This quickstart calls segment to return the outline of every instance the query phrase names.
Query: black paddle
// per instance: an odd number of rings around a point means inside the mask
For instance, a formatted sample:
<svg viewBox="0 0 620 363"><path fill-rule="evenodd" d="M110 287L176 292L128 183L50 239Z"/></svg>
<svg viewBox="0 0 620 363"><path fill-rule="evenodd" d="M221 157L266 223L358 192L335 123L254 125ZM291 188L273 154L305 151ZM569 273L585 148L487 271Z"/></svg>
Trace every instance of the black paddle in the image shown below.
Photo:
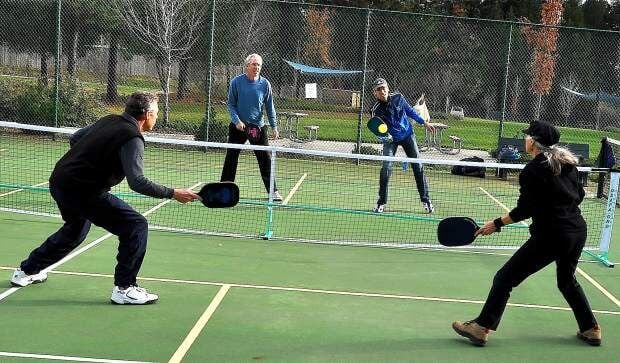
<svg viewBox="0 0 620 363"><path fill-rule="evenodd" d="M480 228L473 219L466 217L450 217L441 220L438 226L437 231L438 240L441 245L452 247L469 245L475 240L475 232Z"/></svg>
<svg viewBox="0 0 620 363"><path fill-rule="evenodd" d="M370 131L377 136L382 137L386 136L388 133L388 128L384 121L379 117L375 116L376 117L372 117L367 123L367 126Z"/></svg>
<svg viewBox="0 0 620 363"><path fill-rule="evenodd" d="M203 186L197 194L201 197L201 201L203 205L209 208L228 208L233 207L239 202L239 188L234 182L218 182L216 183L210 183Z"/></svg>
<svg viewBox="0 0 620 363"><path fill-rule="evenodd" d="M245 127L245 132L250 143L255 144L259 142L261 138L261 134L262 130L261 129L258 125L250 123L247 123Z"/></svg>

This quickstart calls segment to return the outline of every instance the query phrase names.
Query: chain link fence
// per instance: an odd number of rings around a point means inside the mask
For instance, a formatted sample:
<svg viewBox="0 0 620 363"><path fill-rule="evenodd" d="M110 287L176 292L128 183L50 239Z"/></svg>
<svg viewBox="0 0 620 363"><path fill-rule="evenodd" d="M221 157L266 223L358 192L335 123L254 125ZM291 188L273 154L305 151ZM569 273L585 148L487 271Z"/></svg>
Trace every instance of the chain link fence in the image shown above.
<svg viewBox="0 0 620 363"><path fill-rule="evenodd" d="M122 111L124 99L137 89L162 92L161 114L155 132L183 138L225 142L230 118L225 104L230 79L244 72L243 59L250 53L262 54L264 62L262 74L272 83L281 136L278 145L346 152L376 153L381 149L365 126L374 99L370 85L373 79L381 76L389 82L391 90L402 93L413 106L423 95L433 122L443 124L442 150L450 150L456 136L464 150L496 151L500 137L521 137L519 132L530 120L541 119L562 127L562 142L590 144L590 159L596 156L602 136L620 137L620 98L617 86L620 79L620 37L618 32L602 31L388 11L272 1L217 1L180 0L164 2L149 0L0 0L0 10L4 19L0 26L0 119L19 122L74 127L85 125L108 113ZM419 145L427 144L423 127L415 127ZM448 157L446 153L438 152L436 157Z"/></svg>

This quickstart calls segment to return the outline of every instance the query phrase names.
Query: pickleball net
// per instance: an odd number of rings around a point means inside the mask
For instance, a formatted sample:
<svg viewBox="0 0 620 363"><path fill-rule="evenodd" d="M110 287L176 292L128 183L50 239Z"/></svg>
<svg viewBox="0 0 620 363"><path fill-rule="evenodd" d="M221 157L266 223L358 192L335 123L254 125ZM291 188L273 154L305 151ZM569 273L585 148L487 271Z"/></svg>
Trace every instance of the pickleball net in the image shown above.
<svg viewBox="0 0 620 363"><path fill-rule="evenodd" d="M159 206L164 201L135 194L124 181L111 191L142 212L158 206L148 217L151 228L175 232L277 239L304 242L382 247L401 247L444 248L437 241L436 229L440 219L452 216L469 216L480 225L506 213L515 206L519 194L518 175L524 164L479 163L462 161L414 159L287 148L211 143L188 140L147 137L144 160L146 176L153 181L172 187L193 187L197 190L206 183L219 181L227 148L242 149L235 181L241 190L241 200L236 207L229 209L207 209L196 203L184 205L172 201ZM59 217L57 207L48 192L47 180L56 162L69 148L68 138L76 130L0 122L0 211ZM594 257L608 263L608 253L616 203L618 178L607 168L580 167L580 176L587 194L580 208L588 224L588 240L585 249ZM529 237L528 221L504 227L499 233L477 239L468 249L516 249ZM263 184L253 150L264 150L270 154L272 161L272 176L271 187L276 186L284 198L283 202L273 202ZM431 215L424 212L411 169L414 162L422 163L435 211ZM385 213L372 212L377 200L380 170L384 162L391 162L392 169ZM474 176L456 175L452 172L464 169Z"/></svg>

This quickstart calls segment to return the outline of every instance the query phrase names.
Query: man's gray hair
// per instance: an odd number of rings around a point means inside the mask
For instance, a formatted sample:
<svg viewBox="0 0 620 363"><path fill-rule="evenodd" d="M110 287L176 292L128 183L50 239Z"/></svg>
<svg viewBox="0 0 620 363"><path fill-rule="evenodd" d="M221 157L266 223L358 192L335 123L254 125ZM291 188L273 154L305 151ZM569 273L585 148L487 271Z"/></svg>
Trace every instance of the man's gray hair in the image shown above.
<svg viewBox="0 0 620 363"><path fill-rule="evenodd" d="M259 60L262 66L263 61L262 57L258 54L257 53L253 53L249 55L245 58L244 65L246 66L250 63L253 58L255 58Z"/></svg>
<svg viewBox="0 0 620 363"><path fill-rule="evenodd" d="M130 95L126 103L125 112L134 117L139 116L153 109L153 105L159 100L159 96L154 93L143 91L137 91Z"/></svg>

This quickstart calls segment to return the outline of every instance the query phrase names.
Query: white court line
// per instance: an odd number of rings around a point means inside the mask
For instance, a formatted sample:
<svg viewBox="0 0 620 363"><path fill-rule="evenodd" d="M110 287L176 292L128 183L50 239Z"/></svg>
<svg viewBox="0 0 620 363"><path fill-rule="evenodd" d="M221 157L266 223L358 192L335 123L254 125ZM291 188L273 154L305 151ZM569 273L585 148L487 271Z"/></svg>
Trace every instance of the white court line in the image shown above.
<svg viewBox="0 0 620 363"><path fill-rule="evenodd" d="M576 271L592 284L595 287L615 304L620 307L620 301L611 293L579 267L577 266ZM494 200L508 212L511 211L507 207L500 202L491 195L484 189L481 187L479 187L484 193ZM520 221L525 225L528 225L524 221Z"/></svg>
<svg viewBox="0 0 620 363"><path fill-rule="evenodd" d="M23 358L42 359L79 362L87 362L110 363L151 363L149 362L135 361L119 360L107 359L93 358L89 358L69 356L60 356L41 354L18 353L6 352L0 352L0 356L11 357Z"/></svg>
<svg viewBox="0 0 620 363"><path fill-rule="evenodd" d="M221 286L226 285L233 287L266 290L315 293L321 294L334 295L355 296L394 299L412 300L442 302L451 302L482 305L486 301L475 300L420 296L372 293L315 289L259 285L241 284L203 281L161 278L141 277L137 278L141 281L146 281L172 283L196 285ZM550 306L544 305L511 303L507 303L508 306L549 310L573 311L568 307ZM94 277L112 278L115 276L107 274L58 271L53 271L52 274ZM596 310L592 310L596 313L611 315L620 315L620 311ZM11 270L15 268L7 267L0 266L0 270Z"/></svg>
<svg viewBox="0 0 620 363"><path fill-rule="evenodd" d="M70 260L80 254L96 246L101 242L115 235L108 233L103 236L88 244L72 252L57 262L49 266L40 272L49 272L60 265ZM172 199L168 199L160 203L147 211L142 215L145 217L172 201ZM21 288L11 288L3 293L0 297L0 301L14 293ZM198 183L188 189L192 189L196 187L202 183Z"/></svg>
<svg viewBox="0 0 620 363"><path fill-rule="evenodd" d="M222 301L231 286L224 283L212 301L179 347L170 359L168 363L180 363L191 346L197 337L206 325L211 317Z"/></svg>
<svg viewBox="0 0 620 363"><path fill-rule="evenodd" d="M306 177L308 173L304 173L302 176L291 190L285 199L282 203L284 205L286 205L290 200L297 190L299 188Z"/></svg>
<svg viewBox="0 0 620 363"><path fill-rule="evenodd" d="M1 194L0 193L0 197L8 196L9 195L26 190L24 189L17 189L15 190ZM33 185L33 187L38 187L43 185L48 184L48 181L46 181L41 183Z"/></svg>

